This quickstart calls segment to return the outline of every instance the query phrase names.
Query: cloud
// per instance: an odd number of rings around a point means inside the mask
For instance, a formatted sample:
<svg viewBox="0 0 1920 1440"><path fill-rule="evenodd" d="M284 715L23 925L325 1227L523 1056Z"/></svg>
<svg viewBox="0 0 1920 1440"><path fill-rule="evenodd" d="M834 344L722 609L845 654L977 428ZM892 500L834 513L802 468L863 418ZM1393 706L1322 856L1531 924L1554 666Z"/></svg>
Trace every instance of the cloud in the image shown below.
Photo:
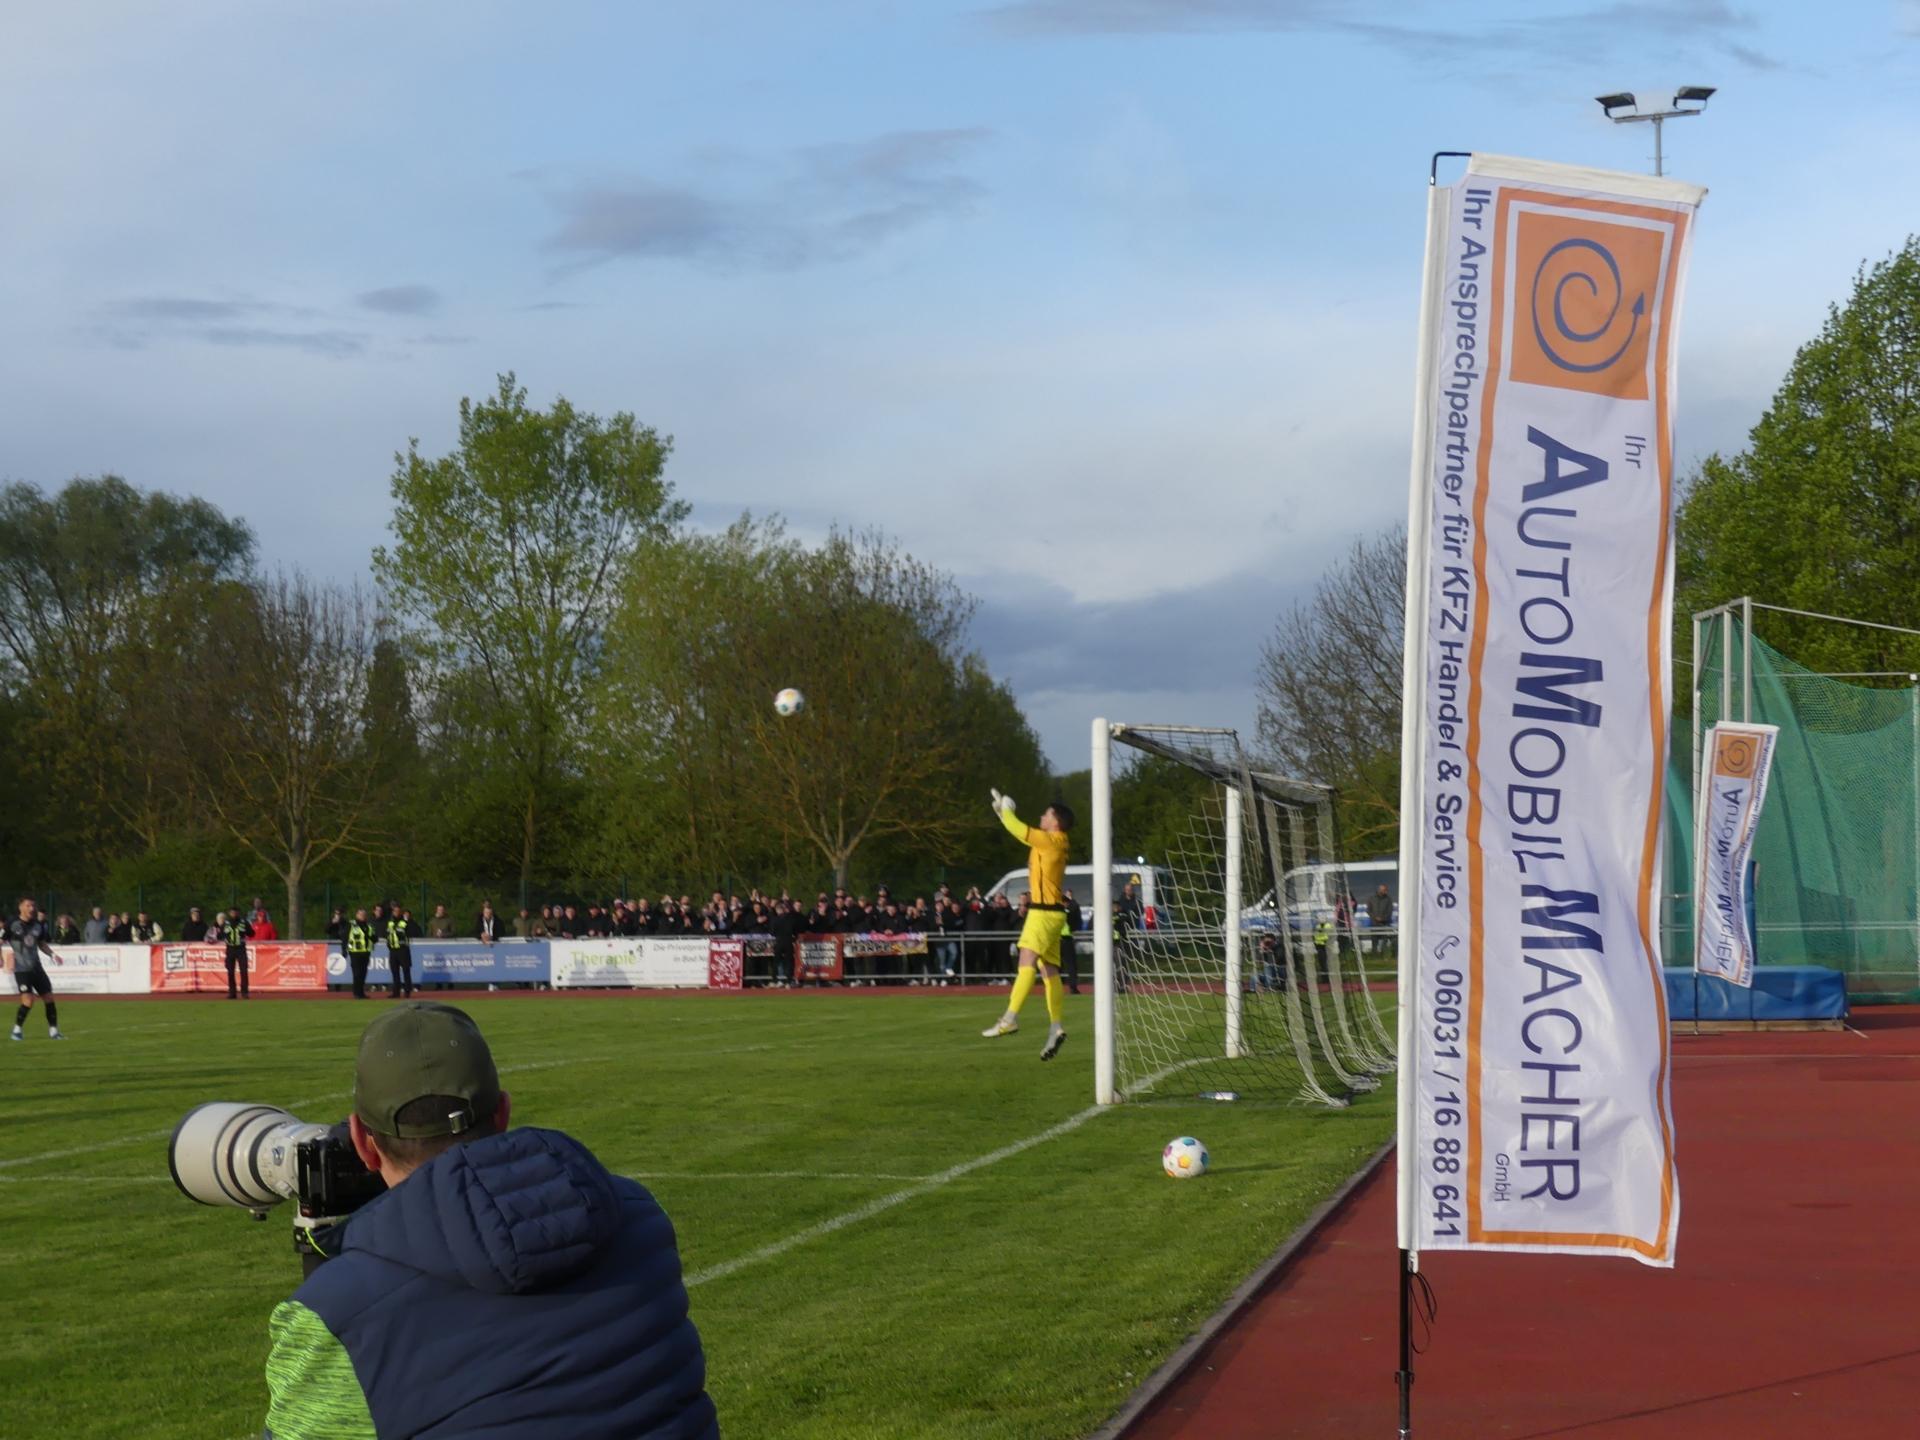
<svg viewBox="0 0 1920 1440"><path fill-rule="evenodd" d="M334 359L365 353L370 339L366 333L341 327L300 323L317 318L314 311L270 302L173 296L135 297L107 304L96 334L110 344L123 349L141 349L161 339L186 339L226 347L262 347L291 349Z"/></svg>
<svg viewBox="0 0 1920 1440"><path fill-rule="evenodd" d="M1438 55L1503 52L1571 62L1590 60L1632 45L1699 41L1753 69L1778 68L1779 62L1731 37L1755 33L1757 21L1720 0L1633 0L1544 14L1531 7L1518 18L1486 18L1477 24L1460 24L1457 11L1428 0L1375 0L1371 3L1336 3L1332 0L1015 0L978 13L987 28L1014 37L1315 31L1350 36L1428 60Z"/></svg>
<svg viewBox="0 0 1920 1440"><path fill-rule="evenodd" d="M1260 649L1282 611L1311 594L1320 572L1320 561L1297 567L1239 571L1195 587L1112 602L1075 602L1064 588L1024 575L962 576L964 588L984 597L972 629L972 642L988 657L995 677L1011 684L1053 763L1062 771L1086 767L1089 718L1100 713L1117 720L1229 726L1253 743L1254 675Z"/></svg>
<svg viewBox="0 0 1920 1440"><path fill-rule="evenodd" d="M983 188L958 168L963 157L989 136L983 129L892 132L868 141L801 148L770 164L744 167L757 183L730 186L724 165L701 187L631 177L582 185L554 198L564 218L545 248L578 255L585 264L620 258L685 259L726 268L788 269L851 258L914 226L968 209Z"/></svg>
<svg viewBox="0 0 1920 1440"><path fill-rule="evenodd" d="M372 290L357 296L357 303L364 308L385 314L402 315L422 315L431 313L439 307L441 297L433 288L422 284L410 284Z"/></svg>

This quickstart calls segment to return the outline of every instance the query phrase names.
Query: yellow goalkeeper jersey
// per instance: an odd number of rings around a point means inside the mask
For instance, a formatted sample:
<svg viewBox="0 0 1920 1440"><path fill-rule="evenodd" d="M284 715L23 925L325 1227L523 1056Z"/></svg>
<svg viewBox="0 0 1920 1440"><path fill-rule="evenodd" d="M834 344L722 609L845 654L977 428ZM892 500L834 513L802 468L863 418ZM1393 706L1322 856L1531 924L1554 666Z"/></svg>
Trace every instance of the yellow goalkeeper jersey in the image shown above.
<svg viewBox="0 0 1920 1440"><path fill-rule="evenodd" d="M1029 896L1031 905L1059 908L1063 905L1063 881L1068 858L1069 836L1062 832L1049 832L1027 826L1009 809L1000 811L1003 825L1017 839L1029 846Z"/></svg>

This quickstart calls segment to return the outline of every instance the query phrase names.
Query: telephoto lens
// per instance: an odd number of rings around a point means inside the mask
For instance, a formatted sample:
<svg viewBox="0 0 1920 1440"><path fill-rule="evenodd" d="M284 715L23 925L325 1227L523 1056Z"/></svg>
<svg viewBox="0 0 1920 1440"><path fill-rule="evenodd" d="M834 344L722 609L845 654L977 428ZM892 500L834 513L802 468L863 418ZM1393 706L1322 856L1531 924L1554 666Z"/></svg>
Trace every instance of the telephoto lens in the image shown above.
<svg viewBox="0 0 1920 1440"><path fill-rule="evenodd" d="M192 1109L176 1127L169 1145L169 1167L175 1183L184 1194L202 1204L248 1209L261 1219L273 1205L299 1196L299 1143L322 1139L330 1133L327 1125L303 1121L278 1107L238 1102L210 1102Z"/></svg>

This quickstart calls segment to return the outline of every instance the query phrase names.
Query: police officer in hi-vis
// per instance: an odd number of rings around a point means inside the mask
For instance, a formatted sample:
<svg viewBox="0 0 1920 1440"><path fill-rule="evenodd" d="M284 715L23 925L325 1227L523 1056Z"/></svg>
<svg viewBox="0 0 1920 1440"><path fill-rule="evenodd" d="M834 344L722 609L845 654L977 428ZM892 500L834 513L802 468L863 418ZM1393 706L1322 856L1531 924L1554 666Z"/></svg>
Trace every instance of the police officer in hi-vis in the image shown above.
<svg viewBox="0 0 1920 1440"><path fill-rule="evenodd" d="M354 919L345 927L343 946L351 969L354 998L366 999L366 980L376 939L375 929L368 921L367 911L363 908L356 910Z"/></svg>

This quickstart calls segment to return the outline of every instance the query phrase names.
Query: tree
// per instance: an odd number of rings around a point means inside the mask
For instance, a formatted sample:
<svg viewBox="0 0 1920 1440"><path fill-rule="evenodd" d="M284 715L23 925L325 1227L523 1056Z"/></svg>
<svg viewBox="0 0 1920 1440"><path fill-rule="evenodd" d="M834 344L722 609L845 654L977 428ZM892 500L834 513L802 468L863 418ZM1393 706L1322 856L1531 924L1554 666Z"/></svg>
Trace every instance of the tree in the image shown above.
<svg viewBox="0 0 1920 1440"><path fill-rule="evenodd" d="M581 740L582 696L595 682L603 630L616 592L643 539L661 537L687 513L661 477L671 442L623 411L606 420L577 411L562 397L547 411L533 410L509 373L488 400L461 402L459 446L441 459L427 460L412 441L392 478L394 546L374 551L374 571L395 612L413 619L453 734L482 741L491 751L484 767L510 786L516 859L524 880L542 859L542 835L562 806Z"/></svg>
<svg viewBox="0 0 1920 1440"><path fill-rule="evenodd" d="M289 938L303 936L302 884L314 867L341 853L364 853L374 835L381 802L382 731L370 722L369 692L376 665L376 629L366 599L359 591L315 584L296 574L259 582L230 597L212 619L199 666L169 689L170 726L179 770L191 788L197 812L272 869L286 887Z"/></svg>
<svg viewBox="0 0 1920 1440"><path fill-rule="evenodd" d="M1920 611L1920 236L1889 257L1859 272L1846 306L1833 306L1819 335L1799 350L1783 383L1738 456L1709 455L1686 486L1677 521L1678 619L1745 594L1774 605L1914 628ZM1920 668L1920 646L1913 637L1767 613L1767 638L1816 671L1908 671Z"/></svg>
<svg viewBox="0 0 1920 1440"><path fill-rule="evenodd" d="M1406 544L1404 527L1395 527L1368 541L1356 542L1348 556L1320 580L1311 603L1295 606L1281 618L1263 649L1257 675L1258 737L1282 772L1336 786L1343 843L1353 856L1394 848L1398 844L1402 670Z"/></svg>
<svg viewBox="0 0 1920 1440"><path fill-rule="evenodd" d="M97 874L105 855L131 838L148 848L180 813L178 792L160 780L150 699L157 681L178 667L222 589L247 572L254 540L247 526L202 500L139 491L117 476L73 480L51 498L29 483L0 488L0 644L25 711L17 736L61 821L57 831L77 848L83 872Z"/></svg>
<svg viewBox="0 0 1920 1440"><path fill-rule="evenodd" d="M744 519L721 536L685 537L660 546L633 570L621 614L611 630L596 770L622 776L619 850L630 855L646 845L672 869L747 872L786 864L795 852L816 854L844 884L855 856L865 850L910 846L950 862L992 822L981 799L990 783L1045 785L1039 745L1007 693L962 646L974 603L946 577L877 536L833 535L813 549L787 538L778 522ZM771 708L775 692L790 685L808 696L801 714L783 719Z"/></svg>
<svg viewBox="0 0 1920 1440"><path fill-rule="evenodd" d="M857 538L837 533L794 565L779 568L762 603L762 623L743 638L738 675L745 686L747 728L765 760L781 802L771 817L783 833L810 846L834 869L836 885L844 885L853 856L863 844L884 839L910 843L945 859L968 826L959 789L966 761L954 715L960 699L962 646L975 604L946 577L874 534ZM791 720L778 716L769 704L783 677L809 697L807 709Z"/></svg>

